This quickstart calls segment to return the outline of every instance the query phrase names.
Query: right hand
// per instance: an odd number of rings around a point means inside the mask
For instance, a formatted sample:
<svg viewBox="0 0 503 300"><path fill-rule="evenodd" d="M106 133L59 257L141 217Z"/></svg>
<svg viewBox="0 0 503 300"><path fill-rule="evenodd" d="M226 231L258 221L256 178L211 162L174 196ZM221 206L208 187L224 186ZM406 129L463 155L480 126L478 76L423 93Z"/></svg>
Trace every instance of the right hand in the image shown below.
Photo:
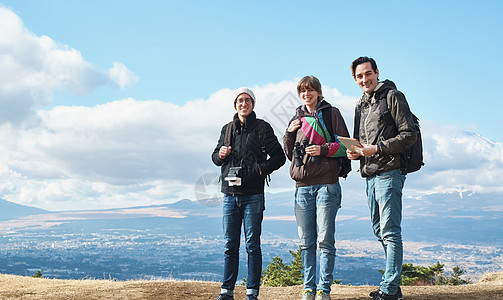
<svg viewBox="0 0 503 300"><path fill-rule="evenodd" d="M297 120L292 121L287 129L288 132L295 132L297 129L301 127L301 120L299 119L295 119Z"/></svg>
<svg viewBox="0 0 503 300"><path fill-rule="evenodd" d="M219 155L220 159L225 159L225 157L226 157L230 154L231 150L231 146L225 147L227 146L223 146L220 148Z"/></svg>
<svg viewBox="0 0 503 300"><path fill-rule="evenodd" d="M353 160L357 160L360 155L360 154L356 152L349 149L347 149L347 155L348 159Z"/></svg>

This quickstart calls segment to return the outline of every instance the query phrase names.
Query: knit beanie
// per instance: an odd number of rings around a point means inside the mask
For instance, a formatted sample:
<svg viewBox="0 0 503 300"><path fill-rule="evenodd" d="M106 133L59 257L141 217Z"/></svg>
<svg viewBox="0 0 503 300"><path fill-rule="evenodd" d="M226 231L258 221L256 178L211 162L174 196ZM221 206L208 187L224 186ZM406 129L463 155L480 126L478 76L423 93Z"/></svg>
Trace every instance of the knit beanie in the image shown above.
<svg viewBox="0 0 503 300"><path fill-rule="evenodd" d="M249 95L252 99L255 104L256 101L255 96L251 89L250 89L246 87L242 87L238 89L237 89L235 93L235 97L234 102L237 99L240 94L245 93Z"/></svg>

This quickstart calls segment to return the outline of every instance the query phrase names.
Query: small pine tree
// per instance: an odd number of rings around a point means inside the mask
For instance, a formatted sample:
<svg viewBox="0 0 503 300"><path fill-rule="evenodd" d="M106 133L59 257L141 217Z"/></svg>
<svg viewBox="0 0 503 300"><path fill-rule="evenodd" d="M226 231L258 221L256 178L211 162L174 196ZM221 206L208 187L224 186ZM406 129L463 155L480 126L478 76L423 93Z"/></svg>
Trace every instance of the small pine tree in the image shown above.
<svg viewBox="0 0 503 300"><path fill-rule="evenodd" d="M295 252L293 251L289 251L293 258L290 265L286 265L279 256L274 257L272 262L268 265L266 269L262 274L262 282L264 286L289 286L301 284L303 276L302 273L302 266L301 251L299 246L299 250Z"/></svg>
<svg viewBox="0 0 503 300"><path fill-rule="evenodd" d="M455 266L450 274L451 275L448 281L448 284L451 285L462 285L470 283L470 278L469 278L466 280L462 279L461 276L466 273L465 269L464 269L459 266Z"/></svg>
<svg viewBox="0 0 503 300"><path fill-rule="evenodd" d="M43 278L43 276L41 270L39 270L33 275L32 276L32 277L37 278Z"/></svg>
<svg viewBox="0 0 503 300"><path fill-rule="evenodd" d="M293 258L290 265L286 265L279 256L274 257L267 267L262 273L261 279L263 286L288 286L299 285L303 283L303 274L302 270L303 266L302 264L301 247L296 251L289 251ZM332 284L341 284L341 280L335 279Z"/></svg>
<svg viewBox="0 0 503 300"><path fill-rule="evenodd" d="M444 265L437 261L437 263L428 267L416 266L411 263L403 264L402 266L401 285L421 285L460 285L470 283L470 279L465 280L460 277L465 273L464 269L458 266L454 267L452 272L447 276L444 275ZM378 271L384 273L383 269Z"/></svg>

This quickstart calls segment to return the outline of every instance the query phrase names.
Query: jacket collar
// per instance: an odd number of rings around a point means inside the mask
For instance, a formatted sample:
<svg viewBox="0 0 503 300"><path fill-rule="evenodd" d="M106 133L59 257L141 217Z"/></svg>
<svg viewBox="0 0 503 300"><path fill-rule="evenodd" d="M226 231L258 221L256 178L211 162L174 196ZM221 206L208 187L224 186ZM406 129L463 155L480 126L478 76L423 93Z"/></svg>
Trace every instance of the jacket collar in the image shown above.
<svg viewBox="0 0 503 300"><path fill-rule="evenodd" d="M252 128L256 122L256 115L254 111L252 111L247 117L243 125L243 128L248 129ZM238 113L235 113L233 120L235 128L240 128L241 126L240 121L238 115Z"/></svg>

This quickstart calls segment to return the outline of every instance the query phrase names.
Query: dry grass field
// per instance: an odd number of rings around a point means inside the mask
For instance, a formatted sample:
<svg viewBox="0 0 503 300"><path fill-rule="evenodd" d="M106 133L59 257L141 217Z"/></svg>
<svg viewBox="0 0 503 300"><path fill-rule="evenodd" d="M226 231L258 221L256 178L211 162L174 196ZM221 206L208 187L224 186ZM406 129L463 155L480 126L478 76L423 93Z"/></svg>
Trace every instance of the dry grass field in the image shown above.
<svg viewBox="0 0 503 300"><path fill-rule="evenodd" d="M88 279L82 280L65 280L25 277L9 275L0 275L0 299L43 299L60 300L125 299L167 299L171 300L192 299L203 299L214 300L218 295L220 283L214 282L186 281L121 281ZM405 300L432 300L471 299L486 300L503 299L503 273L487 273L475 284L460 286L430 286L414 287L410 286L402 287ZM299 299L302 292L302 286L295 286L291 287L262 287L260 293L260 299L284 300ZM334 286L331 294L333 299L368 299L369 292L377 288L370 286ZM235 295L235 299L245 299L245 287L237 286Z"/></svg>

